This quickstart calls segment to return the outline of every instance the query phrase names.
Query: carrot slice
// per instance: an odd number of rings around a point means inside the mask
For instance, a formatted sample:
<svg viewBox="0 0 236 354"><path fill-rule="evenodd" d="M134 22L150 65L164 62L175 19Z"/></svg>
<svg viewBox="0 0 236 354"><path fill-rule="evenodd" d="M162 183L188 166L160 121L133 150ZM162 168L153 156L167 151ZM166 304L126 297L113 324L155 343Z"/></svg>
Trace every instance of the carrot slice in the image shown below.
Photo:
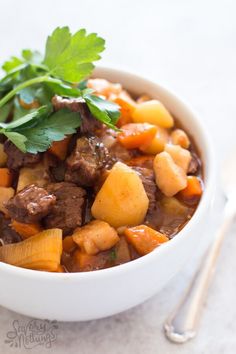
<svg viewBox="0 0 236 354"><path fill-rule="evenodd" d="M19 103L21 107L27 110L28 109L38 108L40 105L38 101L36 100L34 100L30 103L28 103L21 99L19 99Z"/></svg>
<svg viewBox="0 0 236 354"><path fill-rule="evenodd" d="M117 137L118 140L125 148L130 149L138 148L152 141L156 134L157 128L156 126L146 123L131 123L125 125L121 127L122 131Z"/></svg>
<svg viewBox="0 0 236 354"><path fill-rule="evenodd" d="M111 251L109 251L101 252L96 255L90 255L78 249L74 252L73 256L74 268L78 271L89 271L96 270L104 268L107 268L110 264L111 266Z"/></svg>
<svg viewBox="0 0 236 354"><path fill-rule="evenodd" d="M184 199L186 200L190 200L196 198L200 198L202 194L203 191L201 183L199 178L195 176L187 176L187 187L179 192L179 196Z"/></svg>
<svg viewBox="0 0 236 354"><path fill-rule="evenodd" d="M0 187L10 187L12 183L13 177L12 173L11 172L8 168L0 168Z"/></svg>
<svg viewBox="0 0 236 354"><path fill-rule="evenodd" d="M125 229L124 234L127 240L135 249L140 255L145 255L149 253L157 247L161 245L163 243L168 241L169 240L167 236L145 225L141 225L134 227Z"/></svg>
<svg viewBox="0 0 236 354"><path fill-rule="evenodd" d="M66 236L63 240L63 251L64 251L68 253L72 252L77 246L77 245L74 241L72 236Z"/></svg>
<svg viewBox="0 0 236 354"><path fill-rule="evenodd" d="M28 224L19 222L15 220L13 220L10 225L13 230L14 230L24 239L28 238L35 235L41 231L43 230L39 224Z"/></svg>
<svg viewBox="0 0 236 354"><path fill-rule="evenodd" d="M121 107L120 110L120 117L117 123L116 124L118 128L119 128L124 125L131 123L132 121L131 117L128 115L126 113Z"/></svg>
<svg viewBox="0 0 236 354"><path fill-rule="evenodd" d="M66 156L68 148L69 143L71 139L71 136L67 136L66 138L60 141L54 141L48 151L54 155L61 160L64 160Z"/></svg>
<svg viewBox="0 0 236 354"><path fill-rule="evenodd" d="M122 91L122 92L112 100L120 106L120 111L121 115L117 123L117 126L120 127L124 125L132 122L132 114L134 111L136 106L136 102L128 95L126 91Z"/></svg>

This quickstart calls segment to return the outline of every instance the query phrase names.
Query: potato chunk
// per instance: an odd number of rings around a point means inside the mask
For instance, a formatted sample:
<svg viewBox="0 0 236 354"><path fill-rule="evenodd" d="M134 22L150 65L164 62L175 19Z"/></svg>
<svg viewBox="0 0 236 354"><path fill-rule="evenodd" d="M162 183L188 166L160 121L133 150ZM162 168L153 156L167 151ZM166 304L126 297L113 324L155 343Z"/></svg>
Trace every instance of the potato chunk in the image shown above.
<svg viewBox="0 0 236 354"><path fill-rule="evenodd" d="M167 197L171 197L187 186L187 178L186 174L183 169L176 164L175 163L169 153L165 151L157 154L154 160L154 167L155 177L157 185L160 189Z"/></svg>
<svg viewBox="0 0 236 354"><path fill-rule="evenodd" d="M190 145L190 141L186 133L181 129L175 129L171 134L171 139L173 144L178 145L186 149L188 149Z"/></svg>
<svg viewBox="0 0 236 354"><path fill-rule="evenodd" d="M161 205L162 210L167 214L169 214L175 216L183 216L188 214L189 210L190 209L176 198L174 197L163 197L160 203Z"/></svg>
<svg viewBox="0 0 236 354"><path fill-rule="evenodd" d="M142 151L148 154L152 154L156 155L156 154L161 152L164 150L165 146L168 142L169 138L168 130L164 128L158 127L157 130L155 137L152 140L150 144L142 146L140 149Z"/></svg>
<svg viewBox="0 0 236 354"><path fill-rule="evenodd" d="M127 225L133 226L142 223L148 210L149 201L141 180L137 173L132 169L123 163L117 162L112 169L97 195L91 209L93 217L107 222L115 228Z"/></svg>
<svg viewBox="0 0 236 354"><path fill-rule="evenodd" d="M173 117L171 115L165 107L160 101L156 100L151 100L138 104L132 115L132 118L135 123L148 123L152 124L157 125L164 128L169 128L173 127L174 123Z"/></svg>
<svg viewBox="0 0 236 354"><path fill-rule="evenodd" d="M119 237L115 229L106 222L98 220L95 220L76 230L72 237L74 242L78 244L83 251L90 255L94 255L101 251L107 250L114 246L119 240Z"/></svg>
<svg viewBox="0 0 236 354"><path fill-rule="evenodd" d="M48 183L48 179L45 167L42 163L40 163L32 167L24 167L20 169L19 177L17 187L17 192L21 191L23 189L27 186L31 184L35 184L39 187L43 187Z"/></svg>
<svg viewBox="0 0 236 354"><path fill-rule="evenodd" d="M191 160L191 153L187 150L177 145L167 144L165 147L165 151L168 152L176 164L183 169L186 174Z"/></svg>

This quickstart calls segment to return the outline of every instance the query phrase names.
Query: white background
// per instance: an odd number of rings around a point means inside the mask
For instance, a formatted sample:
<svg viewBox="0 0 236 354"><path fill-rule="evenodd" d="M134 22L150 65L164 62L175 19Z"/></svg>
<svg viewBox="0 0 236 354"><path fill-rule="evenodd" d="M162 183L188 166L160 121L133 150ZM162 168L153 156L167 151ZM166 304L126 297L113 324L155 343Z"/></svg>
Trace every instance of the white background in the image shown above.
<svg viewBox="0 0 236 354"><path fill-rule="evenodd" d="M72 31L84 27L91 31L97 32L107 40L106 49L101 64L127 69L164 84L186 99L199 113L206 127L210 131L215 147L215 152L221 161L235 143L236 119L236 19L236 3L232 0L199 1L183 0L148 0L142 1L114 0L59 0L55 1L11 0L6 1L0 0L0 62L4 61L9 55L17 55L22 48L43 49L46 37L56 26L69 25ZM216 275L204 311L198 337L193 341L183 346L173 345L166 341L162 332L162 322L176 302L192 271L193 265L187 265L186 269L180 274L160 293L146 303L125 313L108 319L86 323L59 324L58 339L51 350L39 347L31 351L38 353L50 352L65 353L116 353L199 354L203 353L232 354L236 352L236 309L235 305L236 285L236 259L235 255L236 245L234 230L227 240L218 264ZM0 353L14 353L4 342L6 332L10 330L13 319L18 319L26 324L27 318L13 313L0 307ZM23 349L15 349L16 353L24 353Z"/></svg>

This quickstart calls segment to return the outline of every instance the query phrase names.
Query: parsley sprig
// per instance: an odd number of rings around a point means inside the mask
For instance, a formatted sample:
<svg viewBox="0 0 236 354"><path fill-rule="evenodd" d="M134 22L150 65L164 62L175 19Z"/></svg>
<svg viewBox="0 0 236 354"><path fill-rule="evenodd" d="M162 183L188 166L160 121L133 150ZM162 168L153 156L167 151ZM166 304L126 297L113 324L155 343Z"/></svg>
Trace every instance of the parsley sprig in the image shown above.
<svg viewBox="0 0 236 354"><path fill-rule="evenodd" d="M53 141L59 141L64 139L67 134L72 134L76 132L76 128L80 126L81 122L79 113L70 111L65 108L52 114L52 107L43 106L17 120L10 123L0 123L0 133L4 134L7 138L11 141L23 152L37 153L46 151L51 145Z"/></svg>
<svg viewBox="0 0 236 354"><path fill-rule="evenodd" d="M51 98L56 94L66 97L82 97L94 117L110 127L116 129L115 125L119 117L119 106L94 95L89 89L83 89L81 83L91 74L94 67L93 62L100 59L100 54L105 48L105 41L95 33L87 34L83 28L72 35L68 27L57 27L47 39L44 58L37 51L23 50L20 58L14 57L4 63L2 67L6 74L0 81L0 122L4 122L11 111L13 115L13 123L0 123L0 132L6 136L22 151L34 153L46 151L53 141L62 140L66 134L72 134L81 123L79 114L63 110L53 114L51 104ZM27 110L19 104L20 99L29 105L36 101L42 107L38 108L33 106Z"/></svg>

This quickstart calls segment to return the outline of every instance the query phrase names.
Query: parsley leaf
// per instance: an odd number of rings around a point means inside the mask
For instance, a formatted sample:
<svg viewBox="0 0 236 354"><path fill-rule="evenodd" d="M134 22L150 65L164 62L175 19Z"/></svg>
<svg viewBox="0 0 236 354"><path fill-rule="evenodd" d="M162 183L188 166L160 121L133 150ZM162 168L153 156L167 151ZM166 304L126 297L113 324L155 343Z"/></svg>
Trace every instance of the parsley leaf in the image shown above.
<svg viewBox="0 0 236 354"><path fill-rule="evenodd" d="M29 64L39 65L41 67L42 58L41 54L37 51L32 51L29 49L24 49L21 54L21 58L19 58L15 56L13 56L7 61L2 65L2 69L8 74L6 75L11 75L18 71L19 69L19 71L23 69Z"/></svg>
<svg viewBox="0 0 236 354"><path fill-rule="evenodd" d="M79 89L75 87L72 87L62 82L63 83L48 83L47 85L52 91L54 96L54 94L55 94L66 97L77 97L81 96L81 93Z"/></svg>
<svg viewBox="0 0 236 354"><path fill-rule="evenodd" d="M15 132L4 132L4 134L17 148L23 152L26 152L26 148L25 143L27 139L25 136L19 133Z"/></svg>
<svg viewBox="0 0 236 354"><path fill-rule="evenodd" d="M11 123L0 123L1 130L0 131L3 134L17 146L21 151L33 153L42 152L46 151L51 145L53 141L59 141L64 139L65 135L75 133L81 122L79 113L70 111L66 109L51 114L51 107L43 106L38 109Z"/></svg>
<svg viewBox="0 0 236 354"><path fill-rule="evenodd" d="M12 106L12 102L10 101L1 108L0 109L0 122L4 122L7 118L10 112L11 112Z"/></svg>
<svg viewBox="0 0 236 354"><path fill-rule="evenodd" d="M23 49L22 52L22 57L26 62L31 63L37 64L41 64L42 60L43 59L41 53L37 51L33 51L29 49Z"/></svg>
<svg viewBox="0 0 236 354"><path fill-rule="evenodd" d="M0 127L1 127L6 131L13 131L11 130L26 128L24 127L29 126L29 124L33 122L35 123L37 118L40 117L46 113L48 113L48 108L47 106L43 106L38 109L26 115L25 115L17 120L13 121L9 123L0 123Z"/></svg>
<svg viewBox="0 0 236 354"><path fill-rule="evenodd" d="M45 84L40 85L40 86L36 91L35 95L35 99L38 100L41 105L48 105L51 101L52 97L54 96L54 92L53 91L48 85L44 83Z"/></svg>
<svg viewBox="0 0 236 354"><path fill-rule="evenodd" d="M62 28L56 28L52 34L47 40L45 57L43 63L48 67L50 74L65 81L73 83L78 82L90 75L94 67L92 62L100 59L100 54L105 48L105 41L94 33L87 35L85 29L81 29L72 36L67 26Z"/></svg>
<svg viewBox="0 0 236 354"><path fill-rule="evenodd" d="M119 106L116 104L112 102L103 99L97 96L90 94L84 94L83 97L88 106L88 107L90 111L93 115L95 117L102 122L106 124L112 128L118 130L115 126L118 120L120 115Z"/></svg>
<svg viewBox="0 0 236 354"><path fill-rule="evenodd" d="M73 112L66 109L63 109L51 115L46 119L41 120L35 127L31 128L24 129L19 132L27 138L26 144L25 142L27 152L33 153L42 152L46 151L51 145L53 141L59 141L64 139L66 134L72 134L76 132L76 128L80 125L80 118L79 113Z"/></svg>
<svg viewBox="0 0 236 354"><path fill-rule="evenodd" d="M2 68L7 74L22 64L23 64L23 61L20 59L14 56L12 57L2 65Z"/></svg>
<svg viewBox="0 0 236 354"><path fill-rule="evenodd" d="M83 90L87 88L87 80L84 80L80 81L78 85L77 84L78 89Z"/></svg>
<svg viewBox="0 0 236 354"><path fill-rule="evenodd" d="M71 35L68 27L61 27L63 28L57 27L53 32L47 39L46 46L44 61L44 64L48 66L49 69L53 68L55 64L55 59L62 54L64 50L70 45Z"/></svg>

